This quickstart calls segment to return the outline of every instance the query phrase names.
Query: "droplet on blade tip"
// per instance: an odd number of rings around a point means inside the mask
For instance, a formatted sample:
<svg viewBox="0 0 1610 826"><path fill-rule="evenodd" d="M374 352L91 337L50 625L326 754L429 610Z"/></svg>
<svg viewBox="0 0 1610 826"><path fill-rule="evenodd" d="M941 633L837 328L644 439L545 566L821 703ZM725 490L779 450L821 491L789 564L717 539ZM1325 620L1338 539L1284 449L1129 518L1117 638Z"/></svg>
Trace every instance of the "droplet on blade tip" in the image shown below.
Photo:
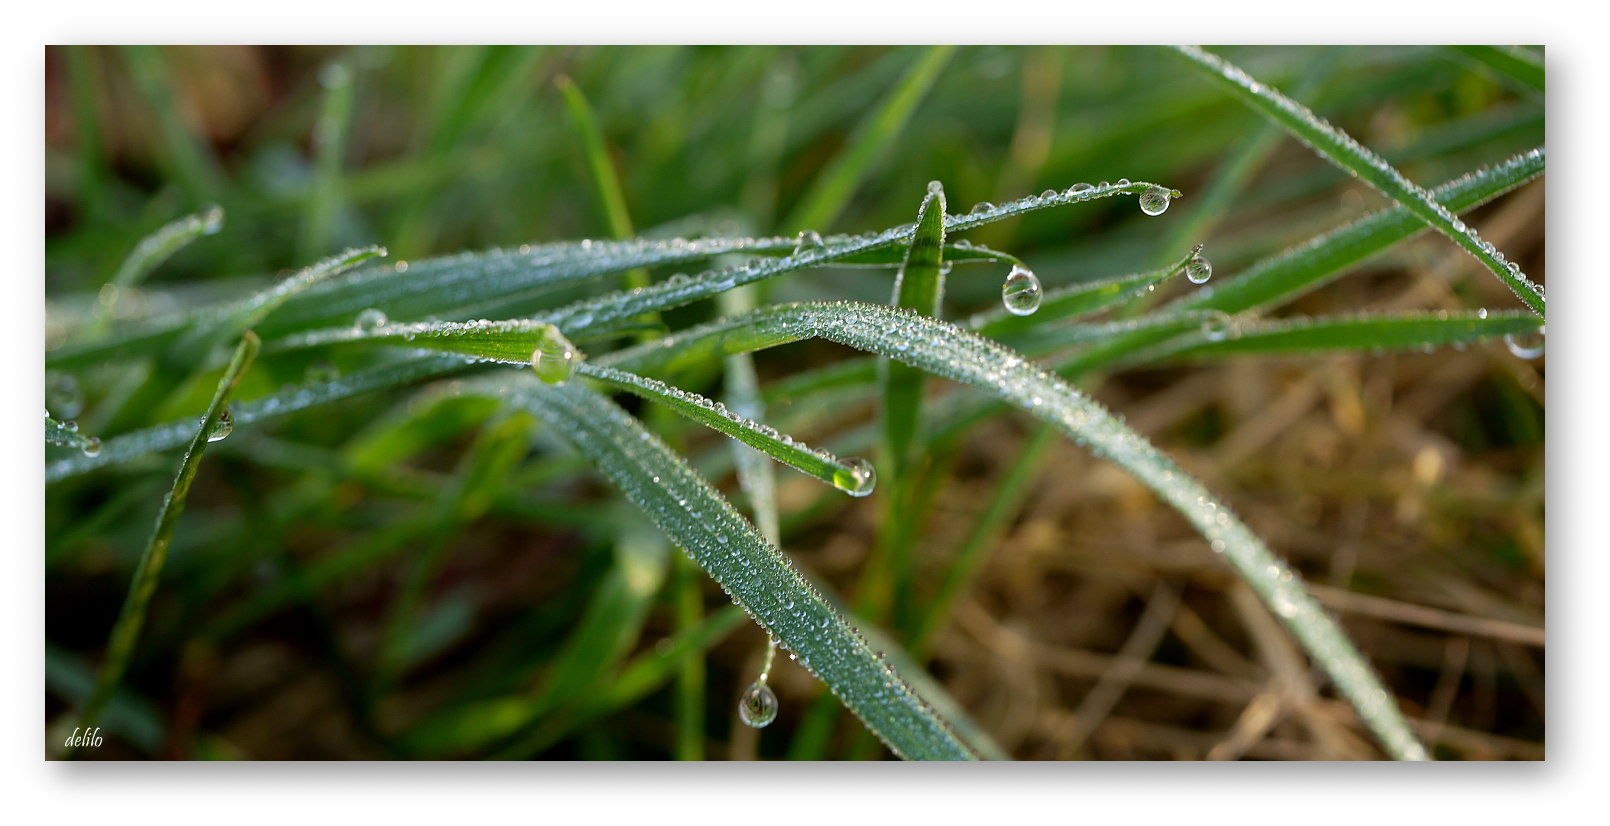
<svg viewBox="0 0 1610 826"><path fill-rule="evenodd" d="M1040 282L1033 272L1022 266L1015 263L1002 285L1002 296L1003 304L1010 313L1019 316L1026 316L1034 313L1040 306L1043 291Z"/></svg>

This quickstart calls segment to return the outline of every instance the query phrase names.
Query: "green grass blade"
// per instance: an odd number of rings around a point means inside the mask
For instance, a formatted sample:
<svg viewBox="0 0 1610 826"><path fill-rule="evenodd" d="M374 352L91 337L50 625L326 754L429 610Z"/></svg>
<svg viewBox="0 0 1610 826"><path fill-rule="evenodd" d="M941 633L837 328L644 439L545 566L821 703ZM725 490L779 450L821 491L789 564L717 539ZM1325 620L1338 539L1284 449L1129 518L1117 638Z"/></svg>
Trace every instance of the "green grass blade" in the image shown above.
<svg viewBox="0 0 1610 826"><path fill-rule="evenodd" d="M561 93L569 112L589 170L612 236L618 239L628 238L634 234L631 221L625 203L620 181L588 102L578 86L567 76L561 75L553 81Z"/></svg>
<svg viewBox="0 0 1610 826"><path fill-rule="evenodd" d="M138 285L155 269L174 254L200 237L218 232L223 225L224 213L221 207L213 206L203 212L186 216L170 223L140 241L108 283L110 289L103 287L102 300L97 303L95 317L91 324L91 337L97 337L106 329L123 291Z"/></svg>
<svg viewBox="0 0 1610 826"><path fill-rule="evenodd" d="M1541 95L1545 90L1545 75L1543 57L1521 46L1464 45L1453 45L1446 47L1471 59L1492 70L1502 78L1512 81L1521 89Z"/></svg>
<svg viewBox="0 0 1610 826"><path fill-rule="evenodd" d="M1546 304L1542 288L1529 280L1491 244L1484 241L1432 193L1411 182L1383 159L1297 102L1254 80L1243 71L1220 58L1195 47L1183 46L1176 49L1210 76L1220 81L1246 103L1283 127L1330 161L1399 203L1427 225L1447 236L1487 267L1531 309L1540 316L1545 316Z"/></svg>
<svg viewBox="0 0 1610 826"><path fill-rule="evenodd" d="M664 405L680 415L731 437L782 463L833 486L852 496L865 496L872 492L876 481L869 463L855 458L842 460L822 449L813 449L785 434L778 434L773 428L740 415L723 404L667 385L661 382L610 367L581 362L576 373Z"/></svg>
<svg viewBox="0 0 1610 826"><path fill-rule="evenodd" d="M328 253L337 217L342 205L342 174L352 116L355 84L351 67L345 62L331 62L320 69L319 80L325 91L320 113L313 130L314 166L298 241L298 260L311 260Z"/></svg>
<svg viewBox="0 0 1610 826"><path fill-rule="evenodd" d="M935 181L930 184L919 209L915 232L896 277L893 305L924 315L938 316L943 299L944 277L942 258L944 242L945 195L941 183ZM882 417L887 469L894 480L905 480L911 459L911 444L919 427L925 375L921 372L900 363L882 362L883 403Z"/></svg>
<svg viewBox="0 0 1610 826"><path fill-rule="evenodd" d="M256 335L247 330L222 378L182 461L172 489L165 498L152 535L137 565L129 591L109 639L105 658L98 674L95 689L79 716L77 725L91 729L119 683L132 655L144 622L146 610L158 584L173 532L214 426L224 413L233 389L256 355L260 342Z"/></svg>
<svg viewBox="0 0 1610 826"><path fill-rule="evenodd" d="M1303 587L1299 578L1201 485L1132 430L1078 390L1007 348L950 324L877 305L841 302L777 305L668 337L672 347L702 337L714 337L726 345L757 349L816 337L902 361L946 379L972 385L1053 425L1080 444L1123 468L1186 518L1252 587L1332 680L1393 757L1422 760L1427 755L1376 676L1338 626Z"/></svg>
<svg viewBox="0 0 1610 826"><path fill-rule="evenodd" d="M87 436L79 432L76 422L62 422L52 418L47 409L45 417L45 443L53 445L76 448L88 456L97 455L102 449L102 442L97 438Z"/></svg>
<svg viewBox="0 0 1610 826"><path fill-rule="evenodd" d="M872 166L891 146L954 52L955 46L931 46L921 55L894 89L858 126L847 145L819 175L785 224L792 232L811 229L826 230L837 219Z"/></svg>
<svg viewBox="0 0 1610 826"><path fill-rule="evenodd" d="M1044 327L1054 322L1087 316L1118 305L1152 292L1167 279L1181 272L1198 251L1192 250L1168 266L1139 273L1074 284L1045 293L1039 308L1032 316L1015 316L1001 306L973 316L967 325L972 329L991 338Z"/></svg>
<svg viewBox="0 0 1610 826"><path fill-rule="evenodd" d="M799 657L799 661L826 683L900 756L917 759L966 759L974 756L955 734L856 633L854 628L825 602L784 556L768 543L716 491L672 451L608 400L574 382L552 388L522 376L518 382L503 382L485 389L531 410L563 434L668 535L706 569L740 605Z"/></svg>
<svg viewBox="0 0 1610 826"><path fill-rule="evenodd" d="M1362 314L1348 316L1296 317L1267 321L1251 321L1228 318L1216 341L1202 333L1181 337L1167 355L1187 357L1250 354L1310 354L1328 351L1419 351L1506 336L1519 336L1541 330L1544 322L1536 316L1518 311L1479 311Z"/></svg>
<svg viewBox="0 0 1610 826"><path fill-rule="evenodd" d="M331 381L287 389L231 407L236 428L370 392L399 387L466 368L471 363L459 356L445 355L414 359L354 372ZM101 467L121 463L187 443L194 426L193 419L186 418L121 435L106 441L103 450L96 456L72 456L50 463L46 469L47 484Z"/></svg>
<svg viewBox="0 0 1610 826"><path fill-rule="evenodd" d="M158 46L128 45L122 47L122 53L138 90L151 108L156 119L161 141L160 156L170 171L170 177L176 180L187 190L193 202L220 201L224 190L224 181L219 162L211 147L193 134L183 121L173 92L180 87L172 76L171 68Z"/></svg>
<svg viewBox="0 0 1610 826"><path fill-rule="evenodd" d="M1232 314L1285 302L1319 288L1358 264L1423 231L1426 226L1401 205L1393 205L1258 262L1222 283L1212 283L1169 306L1178 309L1213 309ZM1542 148L1517 155L1492 168L1474 172L1442 185L1435 192L1438 201L1459 212L1473 208L1541 175L1546 162ZM1070 377L1113 362L1140 348L1166 339L1171 333L1166 331L1127 334L1057 366L1059 374Z"/></svg>

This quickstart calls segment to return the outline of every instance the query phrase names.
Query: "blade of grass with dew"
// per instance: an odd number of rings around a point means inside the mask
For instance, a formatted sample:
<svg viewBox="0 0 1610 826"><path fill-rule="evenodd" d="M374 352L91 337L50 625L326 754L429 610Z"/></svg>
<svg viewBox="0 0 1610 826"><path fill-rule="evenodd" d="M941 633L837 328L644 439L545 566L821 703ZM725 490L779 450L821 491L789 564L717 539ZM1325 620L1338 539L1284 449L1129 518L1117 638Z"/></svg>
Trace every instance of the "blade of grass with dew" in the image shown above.
<svg viewBox="0 0 1610 826"><path fill-rule="evenodd" d="M728 503L679 457L608 400L572 382L556 387L539 386L535 378L522 376L484 391L501 395L506 387L508 401L531 410L565 436L681 547L695 558L731 596L799 658L799 662L819 677L899 755L916 759L967 759L973 756L955 734L815 591L786 558L762 538Z"/></svg>
<svg viewBox="0 0 1610 826"><path fill-rule="evenodd" d="M855 458L843 460L821 449L813 449L785 434L777 435L774 429L744 417L699 395L680 390L660 382L610 367L582 362L577 368L577 375L600 381L612 387L664 405L681 415L731 437L775 459L853 496L863 496L872 492L875 480L868 464Z"/></svg>
<svg viewBox="0 0 1610 826"><path fill-rule="evenodd" d="M76 422L61 422L51 417L47 411L45 417L45 430L44 439L46 444L75 448L89 456L97 455L103 449L100 439L79 433Z"/></svg>
<svg viewBox="0 0 1610 826"><path fill-rule="evenodd" d="M285 390L233 406L232 411L236 427L324 405L361 394L400 387L474 366L463 357L454 354L412 359L354 372L334 380ZM48 483L185 444L193 426L193 419L181 419L107 439L100 454L93 456L71 456L53 462L45 469Z"/></svg>
<svg viewBox="0 0 1610 826"><path fill-rule="evenodd" d="M1426 753L1371 669L1333 620L1304 589L1295 574L1202 486L1128 427L1070 385L999 344L942 321L911 315L884 306L847 302L777 305L666 337L672 346L706 336L722 339L728 347L741 344L750 350L821 337L863 351L895 358L938 376L976 387L1051 424L1094 453L1119 465L1186 518L1281 619L1395 759L1424 759Z"/></svg>
<svg viewBox="0 0 1610 826"><path fill-rule="evenodd" d="M955 50L955 46L930 46L913 64L898 84L874 111L869 113L849 139L847 147L817 177L785 224L791 231L826 230L842 212L870 168L893 144Z"/></svg>
<svg viewBox="0 0 1610 826"><path fill-rule="evenodd" d="M1017 316L1000 307L975 315L968 320L968 326L983 335L994 337L1046 327L1058 321L1070 320L1093 314L1152 292L1167 279L1183 271L1198 251L1192 250L1168 266L1139 273L1073 284L1045 293L1037 312L1028 316Z"/></svg>
<svg viewBox="0 0 1610 826"><path fill-rule="evenodd" d="M1244 354L1304 354L1331 351L1417 351L1536 332L1544 326L1540 317L1519 311L1418 311L1401 313L1371 313L1341 316L1293 317L1264 321L1226 318L1227 326L1210 337L1205 332L1175 339L1166 353L1151 354L1153 359L1164 357L1213 357Z"/></svg>
<svg viewBox="0 0 1610 826"><path fill-rule="evenodd" d="M355 80L353 70L346 61L332 61L321 68L318 76L324 95L319 116L314 125L312 139L315 158L297 245L297 260L311 260L328 253L338 215L342 206L342 174L352 117Z"/></svg>
<svg viewBox="0 0 1610 826"><path fill-rule="evenodd" d="M1274 256L1262 260L1222 283L1212 284L1169 305L1173 309L1212 309L1232 314L1289 301L1327 284L1354 266L1425 230L1425 225L1400 205L1394 205L1311 239ZM1545 168L1545 152L1540 148L1517 155L1496 166L1467 174L1436 189L1437 200L1458 212L1473 208L1540 176ZM1110 363L1140 348L1166 339L1167 333L1144 332L1122 335L1088 352L1058 364L1057 372L1067 378Z"/></svg>
<svg viewBox="0 0 1610 826"><path fill-rule="evenodd" d="M104 335L124 291L140 284L151 272L174 254L202 236L216 234L223 225L224 213L221 207L213 206L202 212L186 216L169 223L139 242L124 261L112 278L103 288L86 338L94 339Z"/></svg>
<svg viewBox="0 0 1610 826"><path fill-rule="evenodd" d="M1490 243L1485 242L1432 193L1411 182L1392 166L1345 133L1314 115L1311 111L1275 90L1254 80L1243 71L1220 58L1195 47L1181 46L1176 51L1223 84L1249 105L1285 128L1324 157L1400 204L1421 221L1450 238L1488 268L1537 315L1545 317L1546 303L1542 288L1530 281Z"/></svg>
<svg viewBox="0 0 1610 826"><path fill-rule="evenodd" d="M178 518L183 510L190 487L214 428L226 410L229 398L242 373L249 367L257 352L260 342L254 333L246 331L182 460L172 489L165 498L152 535L137 565L129 591L109 638L105 657L97 677L95 689L78 717L78 727L91 728L120 681L132 655L145 619L146 609L155 591Z"/></svg>

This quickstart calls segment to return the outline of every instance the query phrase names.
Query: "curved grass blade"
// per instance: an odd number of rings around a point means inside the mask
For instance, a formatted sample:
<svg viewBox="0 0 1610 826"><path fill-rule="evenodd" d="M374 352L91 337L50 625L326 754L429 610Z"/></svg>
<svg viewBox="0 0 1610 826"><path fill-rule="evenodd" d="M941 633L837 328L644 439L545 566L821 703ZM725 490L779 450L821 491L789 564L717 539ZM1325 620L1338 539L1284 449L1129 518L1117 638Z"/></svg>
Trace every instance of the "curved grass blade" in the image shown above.
<svg viewBox="0 0 1610 826"><path fill-rule="evenodd" d="M1288 318L1265 321L1225 319L1228 324L1214 341L1200 333L1175 339L1168 352L1148 353L1148 362L1166 355L1187 357L1241 354L1307 354L1326 351L1362 351L1427 350L1439 347L1533 332L1544 328L1541 318L1518 311L1490 312L1483 310L1454 312L1445 311Z"/></svg>
<svg viewBox="0 0 1610 826"><path fill-rule="evenodd" d="M76 422L63 422L53 419L46 410L45 421L45 443L53 445L76 448L90 456L98 454L102 448L102 442L97 438L87 436L79 432Z"/></svg>
<svg viewBox="0 0 1610 826"><path fill-rule="evenodd" d="M234 387L257 353L260 341L254 333L247 331L242 338L182 461L172 489L165 498L152 535L137 565L129 591L109 639L105 658L98 675L95 689L78 718L77 726L91 728L119 683L132 655L144 622L146 609L156 589L178 517L182 513L190 487L214 427L224 413Z"/></svg>
<svg viewBox="0 0 1610 826"><path fill-rule="evenodd" d="M706 569L745 610L799 657L798 661L826 683L898 755L912 759L969 759L975 756L951 729L809 584L782 554L764 540L736 510L683 460L617 406L575 381L561 386L541 386L533 376L520 375L516 381L501 380L483 390L531 410L565 436L668 535Z"/></svg>
<svg viewBox="0 0 1610 826"><path fill-rule="evenodd" d="M1542 56L1520 46L1464 45L1453 45L1446 47L1467 57L1492 70L1502 78L1511 81L1523 91L1539 95L1545 91L1545 74Z"/></svg>
<svg viewBox="0 0 1610 826"><path fill-rule="evenodd" d="M620 181L588 102L578 86L568 76L560 75L553 81L561 94L570 113L574 127L612 235L619 240L634 234L623 196Z"/></svg>
<svg viewBox="0 0 1610 826"><path fill-rule="evenodd" d="M1193 46L1180 46L1175 49L1212 77L1217 78L1245 102L1285 128L1300 140L1330 161L1399 203L1427 225L1447 236L1477 259L1502 281L1536 314L1544 317L1546 309L1544 290L1521 273L1518 265L1508 261L1493 245L1483 240L1430 192L1410 181L1383 159L1297 102L1254 80L1243 71L1218 57Z"/></svg>
<svg viewBox="0 0 1610 826"><path fill-rule="evenodd" d="M859 459L842 460L824 450L810 448L803 443L726 408L724 404L667 385L661 382L603 365L590 364L584 361L577 366L577 373L666 406L678 414L725 434L781 462L831 485L852 496L863 496L871 494L875 481L870 465Z"/></svg>
<svg viewBox="0 0 1610 826"><path fill-rule="evenodd" d="M972 385L1055 426L1079 444L1120 466L1182 514L1251 586L1328 675L1393 758L1425 759L1427 754L1375 674L1334 621L1306 591L1299 578L1203 486L1102 407L1065 382L1005 347L948 323L877 305L838 302L777 305L670 336L671 347L709 336L734 352L758 349L811 338L821 338L899 360L944 378Z"/></svg>
<svg viewBox="0 0 1610 826"><path fill-rule="evenodd" d="M1262 260L1223 283L1210 284L1168 306L1175 309L1213 309L1232 314L1287 301L1323 286L1363 261L1425 230L1425 225L1400 205L1394 205L1311 239L1281 253ZM1546 164L1542 148L1517 155L1492 168L1473 172L1441 186L1435 192L1438 201L1459 212L1473 208L1542 175ZM1071 377L1110 363L1138 349L1166 339L1170 333L1142 332L1127 334L1058 365L1057 372Z"/></svg>
<svg viewBox="0 0 1610 826"><path fill-rule="evenodd" d="M888 150L934 82L954 51L955 46L931 46L918 59L884 101L859 124L848 145L815 180L785 225L796 231L811 229L827 229L836 220L873 163Z"/></svg>
<svg viewBox="0 0 1610 826"><path fill-rule="evenodd" d="M222 208L214 205L202 212L183 217L164 226L138 243L108 283L109 289L102 287L102 300L98 301L90 329L90 338L99 337L106 329L124 290L138 285L154 270L174 254L200 237L217 233L223 225L224 215Z"/></svg>

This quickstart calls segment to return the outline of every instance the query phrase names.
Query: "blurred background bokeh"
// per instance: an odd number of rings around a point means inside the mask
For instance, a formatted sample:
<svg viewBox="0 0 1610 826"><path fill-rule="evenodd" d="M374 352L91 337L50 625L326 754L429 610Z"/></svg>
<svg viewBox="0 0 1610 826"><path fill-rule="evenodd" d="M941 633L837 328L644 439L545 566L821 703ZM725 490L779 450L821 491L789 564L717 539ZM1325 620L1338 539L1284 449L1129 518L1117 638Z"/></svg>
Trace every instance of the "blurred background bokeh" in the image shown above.
<svg viewBox="0 0 1610 826"><path fill-rule="evenodd" d="M47 350L78 330L130 248L168 221L217 203L226 227L179 252L117 306L126 321L247 292L337 249L378 242L396 259L612 234L555 78L570 76L591 102L637 231L658 237L873 230L912 220L928 180L943 181L954 212L1088 180L1153 180L1186 193L1165 216L1150 219L1120 199L1034 213L969 236L1026 260L1048 287L1158 267L1203 241L1219 279L1386 203L1161 50L1123 47L963 47L955 51L888 151L882 152L829 225L801 226L810 190L922 53L915 47L181 47L46 49L45 211ZM342 473L333 457L350 456L378 421L423 404L412 390L354 398L243 432L207 453L131 670L107 720L110 742L87 758L303 758L468 757L512 752L431 740L441 721L530 689L563 652L610 567L620 498L594 475L541 453L510 473L498 506L454 529L404 664L382 681L373 675L381 631L427 529L318 586L258 610L252 598L401 524L422 506L416 491ZM1537 759L1543 757L1543 360L1521 360L1497 343L1423 353L1352 354L1172 364L1085 378L1083 386L1215 490L1316 587L1444 759ZM1377 758L1376 746L1188 525L1118 469L1053 439L1030 473L984 563L931 644L930 670L1011 755L1023 759ZM1457 50L1433 47L1218 48L1254 76L1290 92L1428 187L1544 143L1543 100ZM50 485L46 492L46 720L57 725L83 697L177 461L172 453ZM741 621L719 635L705 660L706 759L887 756L808 674L784 660L771 679L783 706L777 723L758 732L736 724L735 699L757 669L765 634ZM1444 238L1420 235L1273 314L1520 306L1507 289ZM1024 419L1002 415L979 426L938 463L915 571L923 587L942 579L1033 432ZM853 595L884 515L881 497L853 501L780 468L785 552L841 593ZM596 719L566 721L529 757L662 759L678 754L670 681ZM47 406L102 437L195 412L194 398L112 416L132 366L47 374ZM1541 179L1463 217L1535 280L1546 284ZM438 484L452 474L487 422L488 411L446 403L419 417L417 448L388 471ZM833 269L794 274L770 286L770 299L888 300L892 272ZM815 443L873 421L872 405L778 402L772 418ZM945 315L957 319L998 302L1000 273L961 268L947 282ZM813 343L757 355L763 383L845 357L842 349ZM618 652L621 663L662 644L675 624L669 584ZM727 449L721 439L695 433L682 446L695 459ZM667 315L673 327L714 316L707 301ZM1212 205L1192 197L1235 175L1246 180ZM303 375L258 376L260 393ZM728 603L706 580L707 613ZM592 688L612 690L613 665Z"/></svg>

